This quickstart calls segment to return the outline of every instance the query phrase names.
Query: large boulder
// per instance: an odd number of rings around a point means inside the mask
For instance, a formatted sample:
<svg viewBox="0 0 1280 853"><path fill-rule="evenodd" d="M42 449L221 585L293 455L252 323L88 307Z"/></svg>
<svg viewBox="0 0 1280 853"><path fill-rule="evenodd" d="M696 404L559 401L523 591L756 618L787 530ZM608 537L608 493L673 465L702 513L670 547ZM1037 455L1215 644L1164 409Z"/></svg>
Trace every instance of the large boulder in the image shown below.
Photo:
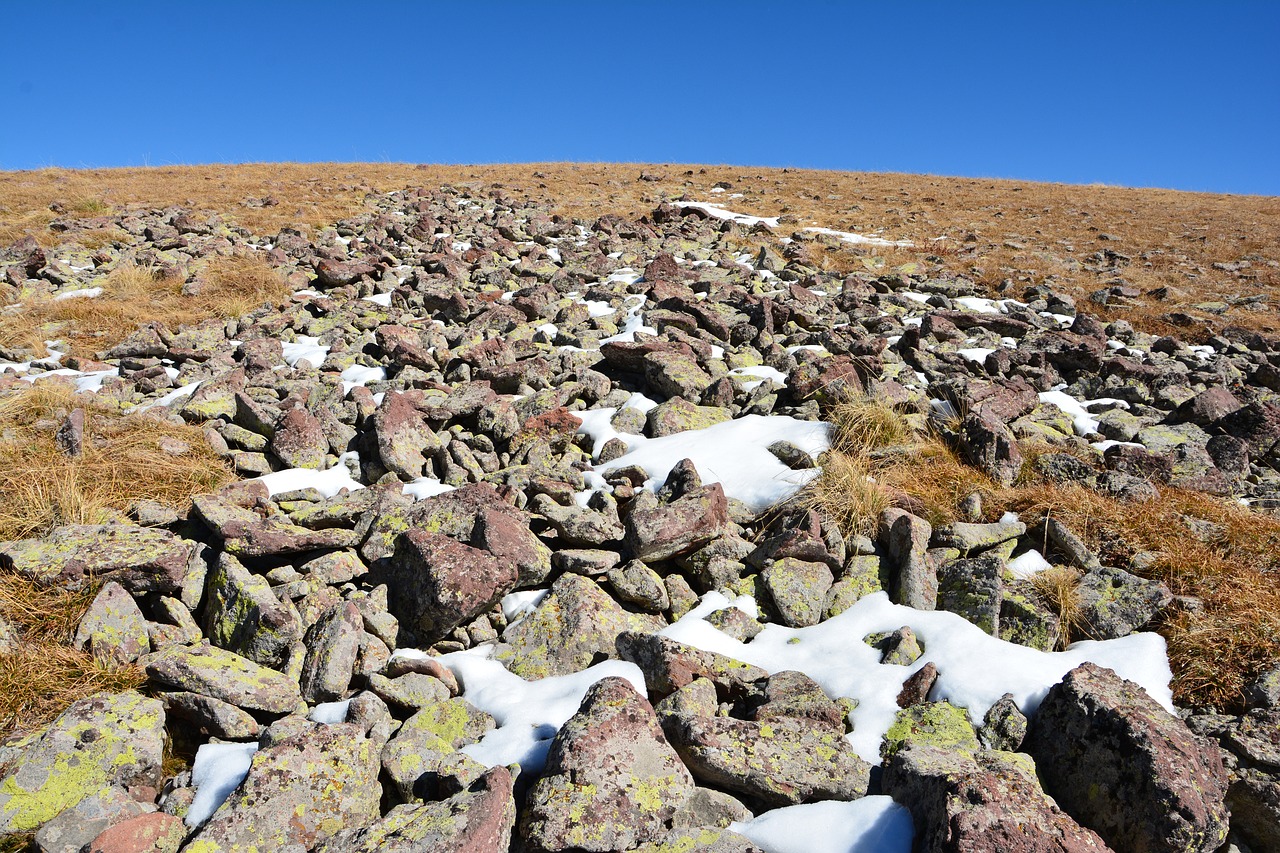
<svg viewBox="0 0 1280 853"><path fill-rule="evenodd" d="M229 853L233 851L311 849L344 828L359 828L379 818L382 789L378 781L379 757L384 741L375 735L366 736L361 726L349 723L305 725L302 729L272 742L255 752L247 777L184 849L190 853Z"/></svg>
<svg viewBox="0 0 1280 853"><path fill-rule="evenodd" d="M160 702L133 692L117 694L100 693L75 702L47 727L10 747L0 793L0 834L32 831L90 797L109 795L112 788L159 787L166 740L164 711Z"/></svg>
<svg viewBox="0 0 1280 853"><path fill-rule="evenodd" d="M595 582L579 575L565 573L553 583L547 596L532 613L507 627L502 635L503 645L499 646L496 656L511 671L529 680L577 672L602 658L618 658L617 639L625 631L651 631L663 627L661 618L626 612Z"/></svg>
<svg viewBox="0 0 1280 853"><path fill-rule="evenodd" d="M379 820L363 828L342 830L317 849L317 853L506 853L510 846L516 811L511 772L504 767L495 767L488 770L466 790L442 801L397 806Z"/></svg>
<svg viewBox="0 0 1280 853"><path fill-rule="evenodd" d="M1141 853L1207 852L1217 850L1227 838L1227 812L1224 802L1228 779L1217 747L1192 733L1183 722L1156 703L1142 688L1095 664L1085 663L1069 672L1063 681L1051 688L1032 721L1023 748L1033 756L1047 792L1076 820L1098 833L1113 849Z"/></svg>
<svg viewBox="0 0 1280 853"><path fill-rule="evenodd" d="M390 780L399 799L406 802L422 799L433 799L439 786L442 766L447 760L456 760L455 753L462 746L477 741L496 724L490 715L477 709L460 697L431 700L404 723L382 751L381 760L384 775Z"/></svg>
<svg viewBox="0 0 1280 853"><path fill-rule="evenodd" d="M133 597L115 581L108 581L99 592L78 625L74 641L77 648L85 648L98 660L119 665L128 664L149 651L150 646L146 620Z"/></svg>
<svg viewBox="0 0 1280 853"><path fill-rule="evenodd" d="M679 498L668 503L661 503L653 493L646 490L640 491L630 504L624 518L626 534L624 542L633 557L648 562L655 562L694 550L727 532L729 523L727 500L720 483L687 489Z"/></svg>
<svg viewBox="0 0 1280 853"><path fill-rule="evenodd" d="M295 647L303 638L302 619L290 598L278 599L265 578L250 572L231 554L223 553L207 576L206 587L205 632L213 644L273 669L284 669Z"/></svg>
<svg viewBox="0 0 1280 853"><path fill-rule="evenodd" d="M559 731L551 747L545 772L529 792L527 812L521 824L521 834L533 851L625 851L666 836L680 807L695 791L693 778L664 736L651 705L624 679L610 677L591 686L578 711Z"/></svg>
<svg viewBox="0 0 1280 853"><path fill-rule="evenodd" d="M390 589L390 610L400 621L402 628L407 628L424 644L441 638L458 625L486 611L515 586L518 579L516 566L447 536L414 528L403 534L389 563Z"/></svg>
<svg viewBox="0 0 1280 853"><path fill-rule="evenodd" d="M1109 849L1095 833L1081 826L1045 795L1036 778L1034 765L1022 754L1006 752L964 751L914 743L894 754L885 765L882 781L883 790L911 812L916 834L913 850L930 853L1097 853Z"/></svg>

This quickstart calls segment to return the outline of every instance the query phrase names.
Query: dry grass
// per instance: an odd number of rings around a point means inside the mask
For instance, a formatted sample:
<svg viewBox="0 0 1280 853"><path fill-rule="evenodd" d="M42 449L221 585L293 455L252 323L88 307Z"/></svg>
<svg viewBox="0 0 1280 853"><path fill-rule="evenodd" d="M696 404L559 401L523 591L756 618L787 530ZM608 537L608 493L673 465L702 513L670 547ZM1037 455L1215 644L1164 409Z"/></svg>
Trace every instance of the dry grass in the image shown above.
<svg viewBox="0 0 1280 853"><path fill-rule="evenodd" d="M868 398L860 398L841 402L835 405L827 416L829 421L834 424L833 448L843 453L856 454L907 443L914 439L911 427L901 413L886 403Z"/></svg>
<svg viewBox="0 0 1280 853"><path fill-rule="evenodd" d="M1174 288L1164 300L1144 295L1131 304L1098 310L1109 319L1128 319L1151 332L1197 336L1229 324L1280 333L1280 317L1272 307L1259 312L1236 306L1221 318L1194 307L1201 302L1259 294L1275 300L1280 283L1280 198L914 175L716 166L560 163L501 165L317 164L252 164L94 170L47 170L0 173L0 245L30 232L48 246L64 239L47 227L55 217L73 223L109 210L179 206L217 214L258 234L271 235L286 225L313 229L367 211L366 196L409 187L460 186L482 195L492 192L548 203L556 213L590 220L606 213L640 216L664 199L682 197L719 202L746 213L783 217L778 234L813 225L913 241L913 248L844 247L823 252L832 271L893 268L909 262L968 276L990 293L1008 279L1016 296L1028 285L1048 283L1080 300L1117 277L1144 291L1166 286ZM1174 326L1166 317L1171 312L1184 312L1194 319L1192 327ZM642 170L665 176L657 182L637 181ZM709 192L721 180L730 184L732 192L714 195ZM1094 258L1107 250L1129 257L1127 261ZM1224 271L1212 265L1243 262L1248 266Z"/></svg>
<svg viewBox="0 0 1280 853"><path fill-rule="evenodd" d="M893 504L892 495L873 479L872 465L866 456L831 450L822 457L822 473L798 497L799 505L820 510L835 521L843 532L874 536L881 513Z"/></svg>
<svg viewBox="0 0 1280 853"><path fill-rule="evenodd" d="M104 290L98 298L47 299L25 303L20 311L0 316L0 345L22 347L44 355L44 340L62 340L72 355L92 356L123 340L144 323L158 321L171 330L208 319L240 317L265 303L283 301L290 291L280 274L259 257L244 255L216 256L200 271L200 287L194 293L183 293L184 279L163 270L127 264L119 266L98 283Z"/></svg>
<svg viewBox="0 0 1280 853"><path fill-rule="evenodd" d="M1081 626L1081 612L1078 588L1082 576L1080 572L1068 566L1054 566L1036 573L1030 580L1030 585L1038 597L1059 618L1059 646L1064 647L1071 642L1075 633Z"/></svg>
<svg viewBox="0 0 1280 853"><path fill-rule="evenodd" d="M137 667L110 667L69 645L77 626L97 592L95 587L73 593L55 588L41 587L17 575L5 575L0 584L0 614L18 634L13 653L0 653L0 739L30 731L50 721L76 700L100 691L116 692L141 687L146 677Z"/></svg>
<svg viewBox="0 0 1280 853"><path fill-rule="evenodd" d="M143 414L123 415L87 394L76 394L61 385L40 383L33 388L10 392L0 400L0 541L41 535L57 524L99 523L117 516L141 499L155 500L185 511L193 494L212 490L235 478L227 465L208 445L199 428L164 422ZM71 458L59 449L53 436L62 419L76 407L86 411L84 454Z"/></svg>

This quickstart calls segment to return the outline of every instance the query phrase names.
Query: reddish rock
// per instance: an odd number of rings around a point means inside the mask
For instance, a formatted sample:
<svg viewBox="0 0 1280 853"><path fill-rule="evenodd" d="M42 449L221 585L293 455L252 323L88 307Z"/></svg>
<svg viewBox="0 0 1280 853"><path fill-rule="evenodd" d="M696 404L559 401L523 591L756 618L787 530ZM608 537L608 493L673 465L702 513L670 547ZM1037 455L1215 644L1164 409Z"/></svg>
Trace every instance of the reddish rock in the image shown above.
<svg viewBox="0 0 1280 853"><path fill-rule="evenodd" d="M386 468L406 480L412 480L430 473L427 467L427 456L440 450L444 443L427 424L424 415L414 406L410 395L392 391L387 393L374 416L373 428L380 459Z"/></svg>
<svg viewBox="0 0 1280 853"><path fill-rule="evenodd" d="M316 284L323 287L337 287L351 284L357 281L363 276L374 274L376 267L367 263L356 261L341 261L329 259L321 259L316 262L315 268L317 275Z"/></svg>
<svg viewBox="0 0 1280 853"><path fill-rule="evenodd" d="M296 468L322 469L330 445L319 420L304 408L296 407L286 412L277 425L271 440L271 450L287 467Z"/></svg>
<svg viewBox="0 0 1280 853"><path fill-rule="evenodd" d="M96 837L87 848L87 853L177 853L188 831L181 818L160 812L138 816L109 828Z"/></svg>
<svg viewBox="0 0 1280 853"><path fill-rule="evenodd" d="M1033 765L1018 753L990 752L972 753L914 744L888 758L882 779L883 790L911 812L916 834L912 849L924 853L1097 853L1111 849L1094 833L1078 824L1039 789Z"/></svg>
<svg viewBox="0 0 1280 853"><path fill-rule="evenodd" d="M680 498L668 504L661 504L653 493L646 490L639 492L628 508L625 519L626 537L625 542L633 557L648 562L662 560L693 550L723 534L728 528L728 503L721 485L717 483L689 490Z"/></svg>
<svg viewBox="0 0 1280 853"><path fill-rule="evenodd" d="M518 578L516 566L511 562L498 560L486 552L462 544L445 535L414 528L402 534L391 559L389 571L392 578L390 608L392 613L423 642L436 641L458 625L484 612L515 586Z"/></svg>
<svg viewBox="0 0 1280 853"><path fill-rule="evenodd" d="M1227 835L1227 810L1223 802L1229 782L1217 747L1192 733L1185 724L1151 699L1142 688L1097 665L1086 663L1069 672L1062 682L1052 687L1033 720L1023 748L1033 756L1046 790L1069 813L1117 850L1147 853L1206 852L1219 849Z"/></svg>

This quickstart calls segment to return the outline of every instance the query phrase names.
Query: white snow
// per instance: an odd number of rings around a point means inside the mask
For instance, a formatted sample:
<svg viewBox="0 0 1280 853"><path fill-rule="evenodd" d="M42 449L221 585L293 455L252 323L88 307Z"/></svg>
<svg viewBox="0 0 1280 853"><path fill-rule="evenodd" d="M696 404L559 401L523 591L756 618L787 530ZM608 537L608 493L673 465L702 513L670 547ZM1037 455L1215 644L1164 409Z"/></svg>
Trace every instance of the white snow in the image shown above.
<svg viewBox="0 0 1280 853"><path fill-rule="evenodd" d="M715 218L731 220L749 226L762 222L771 229L778 226L778 217L759 217L735 212L728 210L722 205L706 202L678 201L674 203L680 207L696 208L704 211L709 215Z"/></svg>
<svg viewBox="0 0 1280 853"><path fill-rule="evenodd" d="M343 489L355 491L366 487L352 478L346 463L346 459L359 459L355 451L341 454L337 463L332 467L323 471L313 469L293 468L275 472L256 478L267 486L269 496L307 488L314 488L323 496L327 498L335 496Z"/></svg>
<svg viewBox="0 0 1280 853"><path fill-rule="evenodd" d="M968 348L958 349L957 353L967 359L980 365L984 363L987 356L995 352L996 348L988 348L976 347L974 348Z"/></svg>
<svg viewBox="0 0 1280 853"><path fill-rule="evenodd" d="M416 500L428 498L454 490L454 486L446 484L432 477L419 477L402 486L402 493L411 496Z"/></svg>
<svg viewBox="0 0 1280 853"><path fill-rule="evenodd" d="M66 291L54 296L52 301L60 301L77 298L94 298L100 296L103 290L100 286Z"/></svg>
<svg viewBox="0 0 1280 853"><path fill-rule="evenodd" d="M839 231L827 228L815 227L805 227L804 231L837 237L842 241L850 244L892 247L910 247L914 243L905 240L894 241L878 237L864 235L856 233Z"/></svg>
<svg viewBox="0 0 1280 853"><path fill-rule="evenodd" d="M107 378L119 375L118 367L100 371L81 371L68 368L60 368L41 373L23 375L21 380L33 384L46 377L59 376L73 377L77 392L87 391L92 392L98 392Z"/></svg>
<svg viewBox="0 0 1280 853"><path fill-rule="evenodd" d="M1073 419L1073 425L1076 433L1081 436L1097 433L1099 426L1098 420L1091 415L1088 408L1098 405L1110 405L1127 410L1128 404L1121 400L1110 398L1080 401L1059 389L1039 393L1039 398L1042 403L1052 403Z"/></svg>
<svg viewBox="0 0 1280 853"><path fill-rule="evenodd" d="M881 741L899 709L896 700L904 680L931 660L941 673L929 697L933 701L947 700L966 709L972 721L979 724L989 707L1008 691L1023 713L1033 713L1049 689L1071 669L1085 661L1097 663L1142 686L1153 699L1172 712L1171 677L1164 640L1156 633L1138 633L1116 640L1078 642L1062 652L1043 652L994 638L956 614L943 611L925 612L891 603L883 591L863 598L843 613L811 628L791 629L771 624L748 643L739 642L711 626L701 617L732 604L724 595L711 591L691 613L659 632L676 640L761 667L767 671L798 670L814 678L830 696L857 698L859 706L849 715L855 729L845 737L864 759L878 765ZM921 640L925 654L909 668L879 663L880 652L860 641L869 633L894 630L909 625Z"/></svg>
<svg viewBox="0 0 1280 853"><path fill-rule="evenodd" d="M1052 565L1038 550L1032 549L1009 561L1006 568L1015 578L1026 579L1041 571L1052 567Z"/></svg>
<svg viewBox="0 0 1280 853"><path fill-rule="evenodd" d="M359 386L364 386L373 381L381 381L386 379L386 369L380 366L369 367L360 365L353 365L341 371L340 378L342 382L344 395L353 388Z"/></svg>
<svg viewBox="0 0 1280 853"><path fill-rule="evenodd" d="M388 292L361 298L365 301L384 307L390 307L392 297L392 293Z"/></svg>
<svg viewBox="0 0 1280 853"><path fill-rule="evenodd" d="M204 744L198 748L192 767L192 785L197 789L185 819L187 826L196 827L207 821L247 776L253 757L259 747L256 743L238 743Z"/></svg>
<svg viewBox="0 0 1280 853"><path fill-rule="evenodd" d="M325 724L334 724L346 722L349 711L350 699L317 704L313 709L308 718L314 722Z"/></svg>
<svg viewBox="0 0 1280 853"><path fill-rule="evenodd" d="M589 317L602 317L611 315L616 313L616 309L606 301L598 300L579 300L578 303L587 306Z"/></svg>
<svg viewBox="0 0 1280 853"><path fill-rule="evenodd" d="M494 647L486 646L440 656L437 660L453 672L463 690L462 696L474 706L492 715L498 727L486 733L479 742L462 747L461 751L488 767L519 763L524 771L535 773L543 769L551 741L559 729L578 709L588 689L599 680L612 676L624 678L642 695L646 694L643 673L634 663L615 660L605 661L574 674L549 677L529 682L507 671L502 664L490 658ZM409 648L395 651L393 657L426 658L425 653Z"/></svg>
<svg viewBox="0 0 1280 853"><path fill-rule="evenodd" d="M777 441L786 440L815 457L830 446L830 425L824 422L803 421L787 416L750 415L697 430L692 430L658 438L616 433L609 423L613 410L601 409L574 413L584 420L578 431L594 437L594 456L608 439L616 437L628 445L628 452L586 474L588 482L597 488L603 486L603 473L631 465L640 465L650 476L643 486L655 490L661 489L671 468L683 459L691 459L705 484L721 483L727 496L742 501L755 511L760 511L791 496L820 473L819 469L791 470L766 449Z"/></svg>
<svg viewBox="0 0 1280 853"><path fill-rule="evenodd" d="M501 609L508 623L512 623L531 612L539 605L549 592L546 588L513 592L503 597L500 602Z"/></svg>
<svg viewBox="0 0 1280 853"><path fill-rule="evenodd" d="M851 802L829 801L778 808L765 812L749 821L731 823L727 828L748 838L767 853L910 853L913 836L913 826L910 813L890 797L881 795L864 797Z"/></svg>
<svg viewBox="0 0 1280 853"><path fill-rule="evenodd" d="M786 387L787 374L768 366L760 365L755 366L736 368L729 371L729 375L736 378L745 377L752 377L748 380L741 382L743 389L750 391L767 380L772 380L781 387Z"/></svg>
<svg viewBox="0 0 1280 853"><path fill-rule="evenodd" d="M284 360L289 367L295 367L299 361L304 359L316 367L321 367L329 351L329 346L320 344L318 338L302 335L298 335L295 342L286 342L282 344Z"/></svg>

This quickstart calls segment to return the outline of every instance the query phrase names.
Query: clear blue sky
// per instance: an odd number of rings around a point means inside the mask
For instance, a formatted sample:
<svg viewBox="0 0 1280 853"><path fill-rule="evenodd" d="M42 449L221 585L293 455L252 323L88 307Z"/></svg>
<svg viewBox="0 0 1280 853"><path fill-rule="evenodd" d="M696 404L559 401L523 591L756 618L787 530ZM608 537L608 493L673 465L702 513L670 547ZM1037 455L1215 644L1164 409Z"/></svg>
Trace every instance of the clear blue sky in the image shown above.
<svg viewBox="0 0 1280 853"><path fill-rule="evenodd" d="M720 163L965 175L1280 195L1280 2L879 2L614 2L434 3L386 2L24 2L3 3L5 58L0 67L0 169L251 161L394 161L450 163L577 161Z"/></svg>

